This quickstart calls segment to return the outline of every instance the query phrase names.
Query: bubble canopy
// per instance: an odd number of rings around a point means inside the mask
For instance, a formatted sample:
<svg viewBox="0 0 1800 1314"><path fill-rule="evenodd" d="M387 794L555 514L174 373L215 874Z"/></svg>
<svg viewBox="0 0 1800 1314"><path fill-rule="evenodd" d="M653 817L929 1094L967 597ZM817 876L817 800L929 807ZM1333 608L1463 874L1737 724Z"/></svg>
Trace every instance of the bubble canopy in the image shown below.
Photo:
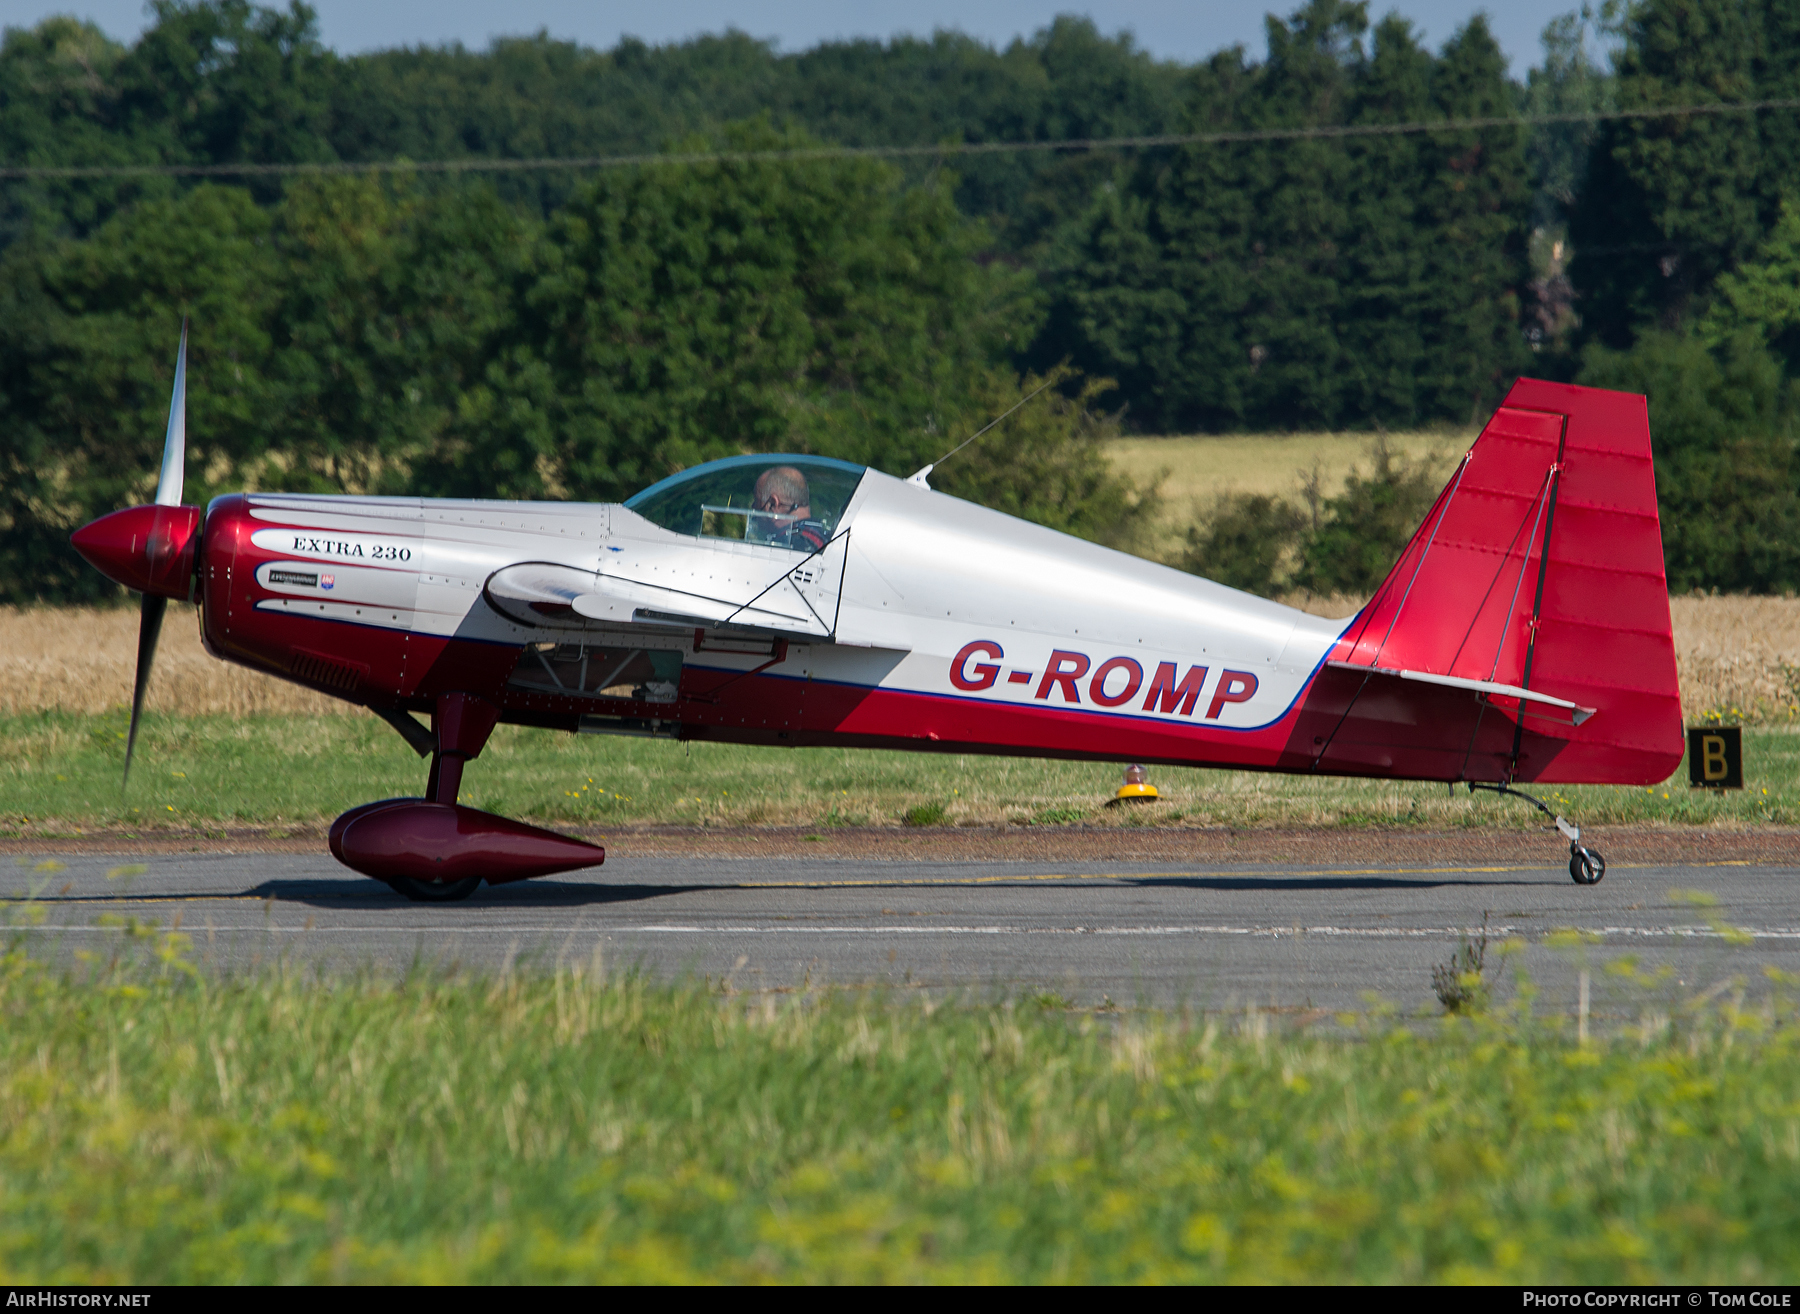
<svg viewBox="0 0 1800 1314"><path fill-rule="evenodd" d="M825 457L776 453L730 457L696 466L663 480L629 498L623 505L663 528L692 536L749 541L809 551L832 536L867 467ZM763 496L758 507L759 482Z"/></svg>

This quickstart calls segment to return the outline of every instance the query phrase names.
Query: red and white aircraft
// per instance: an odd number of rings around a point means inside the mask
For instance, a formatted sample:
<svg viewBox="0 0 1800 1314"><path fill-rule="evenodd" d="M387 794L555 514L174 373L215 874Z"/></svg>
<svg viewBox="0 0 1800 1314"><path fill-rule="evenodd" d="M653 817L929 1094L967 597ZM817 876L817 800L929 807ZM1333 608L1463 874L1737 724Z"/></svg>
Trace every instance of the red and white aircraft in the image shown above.
<svg viewBox="0 0 1800 1314"><path fill-rule="evenodd" d="M132 742L167 598L198 600L204 644L214 655L367 707L393 724L431 765L424 798L379 801L347 812L331 827L330 848L344 863L417 899L461 899L478 886L598 864L600 847L456 804L461 775L500 721L569 732L645 734L785 746L832 744L1442 781L1509 792L1516 782L1654 784L1679 765L1684 742L1644 398L1522 378L1488 422L1372 601L1349 621L1329 621L999 513L863 466L801 454L744 455L687 469L617 505L247 493L215 498L206 510L180 505L184 448L185 330L156 502L104 516L74 534L74 546L108 577L144 594ZM1605 863L1560 816L1577 882L1598 882Z"/></svg>

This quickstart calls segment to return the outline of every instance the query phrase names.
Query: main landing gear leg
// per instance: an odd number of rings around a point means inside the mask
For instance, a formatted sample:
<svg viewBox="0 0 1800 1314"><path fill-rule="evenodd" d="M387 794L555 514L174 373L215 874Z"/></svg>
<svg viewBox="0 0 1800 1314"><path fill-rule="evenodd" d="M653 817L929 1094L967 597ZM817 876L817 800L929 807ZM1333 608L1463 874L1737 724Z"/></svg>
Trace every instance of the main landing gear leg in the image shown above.
<svg viewBox="0 0 1800 1314"><path fill-rule="evenodd" d="M1522 799L1553 820L1556 827L1570 842L1569 872L1575 883L1583 885L1598 884L1606 872L1605 858L1597 851L1581 845L1581 830L1533 796L1505 784L1470 781L1466 784L1471 794L1479 790Z"/></svg>
<svg viewBox="0 0 1800 1314"><path fill-rule="evenodd" d="M427 798L440 804L456 804L465 763L480 753L498 720L498 708L479 699L458 693L439 695L432 719L438 751L433 752L426 790ZM453 902L468 898L481 884L482 876L468 876L457 880L437 881L398 876L387 882L400 894L417 902Z"/></svg>
<svg viewBox="0 0 1800 1314"><path fill-rule="evenodd" d="M427 796L435 802L453 804L457 802L464 764L479 755L498 721L499 709L483 700L459 693L439 695L432 719L437 749L433 756L427 784Z"/></svg>

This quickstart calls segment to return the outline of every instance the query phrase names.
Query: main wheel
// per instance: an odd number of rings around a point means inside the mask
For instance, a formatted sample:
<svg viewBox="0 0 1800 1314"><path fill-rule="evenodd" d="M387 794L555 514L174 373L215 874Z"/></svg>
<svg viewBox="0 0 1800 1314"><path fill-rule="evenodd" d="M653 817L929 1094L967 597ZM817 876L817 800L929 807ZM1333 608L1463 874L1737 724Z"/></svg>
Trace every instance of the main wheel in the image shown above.
<svg viewBox="0 0 1800 1314"><path fill-rule="evenodd" d="M393 879L388 882L395 891L412 901L432 903L444 903L465 900L480 886L482 877L474 876L451 882L435 882L402 877Z"/></svg>
<svg viewBox="0 0 1800 1314"><path fill-rule="evenodd" d="M1599 883L1604 876L1606 869L1605 860L1599 852L1582 847L1572 848L1569 870L1571 877L1579 885L1593 885Z"/></svg>

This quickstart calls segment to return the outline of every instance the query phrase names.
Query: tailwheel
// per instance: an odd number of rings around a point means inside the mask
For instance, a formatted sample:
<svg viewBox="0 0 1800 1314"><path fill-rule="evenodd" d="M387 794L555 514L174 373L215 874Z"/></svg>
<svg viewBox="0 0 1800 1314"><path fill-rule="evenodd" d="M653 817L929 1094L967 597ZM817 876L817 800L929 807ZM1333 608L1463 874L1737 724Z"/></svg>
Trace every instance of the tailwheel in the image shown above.
<svg viewBox="0 0 1800 1314"><path fill-rule="evenodd" d="M1579 885L1593 885L1599 883L1604 876L1606 869L1605 859L1599 852L1571 843L1571 856L1569 866L1571 877Z"/></svg>
<svg viewBox="0 0 1800 1314"><path fill-rule="evenodd" d="M415 902L444 903L466 900L480 886L482 878L477 875L459 880L444 882L429 881L406 877L391 878L388 882L396 892Z"/></svg>
<svg viewBox="0 0 1800 1314"><path fill-rule="evenodd" d="M1556 813L1541 800L1504 782L1496 783L1468 781L1467 786L1471 794L1482 791L1523 800L1553 820L1555 827L1570 844L1569 872L1575 883L1585 886L1596 885L1603 879L1606 869L1606 861L1600 853L1581 844L1581 829Z"/></svg>

